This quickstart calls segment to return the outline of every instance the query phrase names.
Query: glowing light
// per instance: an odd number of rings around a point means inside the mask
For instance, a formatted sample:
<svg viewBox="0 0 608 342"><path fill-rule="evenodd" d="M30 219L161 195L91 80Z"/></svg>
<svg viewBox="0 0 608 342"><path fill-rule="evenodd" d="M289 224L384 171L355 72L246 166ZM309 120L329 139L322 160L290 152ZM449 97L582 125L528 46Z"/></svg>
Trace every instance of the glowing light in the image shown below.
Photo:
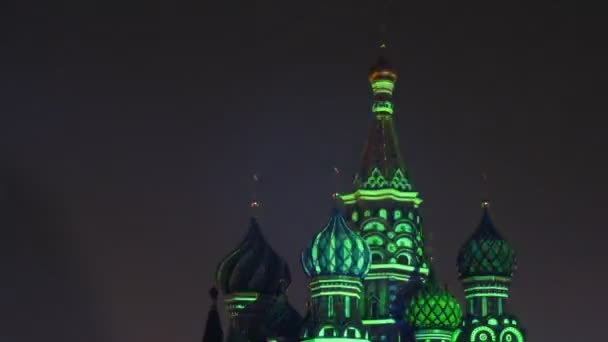
<svg viewBox="0 0 608 342"><path fill-rule="evenodd" d="M332 295L348 296L354 297L358 299L361 297L358 294L350 292L342 291L328 291L324 292L321 292L313 294L310 296L313 298L325 296L334 296Z"/></svg>
<svg viewBox="0 0 608 342"><path fill-rule="evenodd" d="M394 324L397 322L393 319L373 319L371 320L364 320L362 321L364 325L379 325L390 324Z"/></svg>

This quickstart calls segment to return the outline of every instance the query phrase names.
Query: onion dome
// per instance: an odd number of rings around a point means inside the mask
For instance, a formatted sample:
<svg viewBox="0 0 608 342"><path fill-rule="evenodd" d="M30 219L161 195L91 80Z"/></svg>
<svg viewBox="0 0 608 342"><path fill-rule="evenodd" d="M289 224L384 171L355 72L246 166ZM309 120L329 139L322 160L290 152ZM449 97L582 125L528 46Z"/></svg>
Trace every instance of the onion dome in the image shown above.
<svg viewBox="0 0 608 342"><path fill-rule="evenodd" d="M339 210L335 209L327 225L315 237L309 244L309 246L302 252L301 259L304 270L309 277L326 276L346 276L350 277L363 278L369 270L371 263L371 253L369 247L363 238L349 228Z"/></svg>
<svg viewBox="0 0 608 342"><path fill-rule="evenodd" d="M489 213L489 206L488 202L482 202L483 212L481 221L477 229L469 239L461 248L458 257L458 270L461 278L476 276L489 275L511 277L516 268L516 259L514 250L508 244L495 227Z"/></svg>
<svg viewBox="0 0 608 342"><path fill-rule="evenodd" d="M408 312L409 321L411 326L416 330L438 329L443 330L453 331L459 327L462 320L462 311L460 305L454 296L448 290L441 287L432 272L428 280L412 299Z"/></svg>
<svg viewBox="0 0 608 342"><path fill-rule="evenodd" d="M216 273L216 277L217 283L221 291L225 294L240 292L251 292L274 295L286 289L291 281L291 278L288 266L285 262L269 245L262 234L256 218L252 218L248 233L244 239L233 252L232 252L220 263Z"/></svg>

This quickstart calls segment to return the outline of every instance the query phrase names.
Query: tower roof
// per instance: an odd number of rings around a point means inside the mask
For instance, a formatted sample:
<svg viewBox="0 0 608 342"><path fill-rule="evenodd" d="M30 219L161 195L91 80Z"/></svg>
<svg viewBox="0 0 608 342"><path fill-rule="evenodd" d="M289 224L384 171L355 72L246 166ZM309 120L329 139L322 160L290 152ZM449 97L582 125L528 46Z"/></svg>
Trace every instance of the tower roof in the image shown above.
<svg viewBox="0 0 608 342"><path fill-rule="evenodd" d="M473 276L491 275L498 276L511 277L516 268L516 259L514 251L509 245L496 228L490 215L488 202L483 202L482 207L482 217L479 226L469 239L464 243L459 252L458 259L458 270L461 278Z"/></svg>
<svg viewBox="0 0 608 342"><path fill-rule="evenodd" d="M409 308L409 322L415 330L423 330L436 329L452 331L459 327L462 319L462 311L460 305L456 299L447 289L440 286L434 272L431 272L428 279L424 285L413 298Z"/></svg>
<svg viewBox="0 0 608 342"><path fill-rule="evenodd" d="M371 253L369 247L363 238L349 228L343 217L338 209L334 209L333 213L328 223L314 238L306 249L304 249L301 256L303 267L307 275L311 277L322 276L347 276L359 278L363 278L367 273L371 264Z"/></svg>
<svg viewBox="0 0 608 342"><path fill-rule="evenodd" d="M398 76L386 58L381 55L374 66L370 69L369 80L372 89L373 97L372 110L374 117L364 149L361 167L355 179L355 188L360 189L395 189L401 191L414 191L408 178L407 171L401 155L398 140L393 121L393 115L394 109L392 100L394 86Z"/></svg>
<svg viewBox="0 0 608 342"><path fill-rule="evenodd" d="M217 283L223 293L228 294L238 292L253 292L273 295L285 290L291 281L290 272L286 263L270 246L266 241L255 218L252 218L247 235L234 251L232 251L219 265L216 274Z"/></svg>

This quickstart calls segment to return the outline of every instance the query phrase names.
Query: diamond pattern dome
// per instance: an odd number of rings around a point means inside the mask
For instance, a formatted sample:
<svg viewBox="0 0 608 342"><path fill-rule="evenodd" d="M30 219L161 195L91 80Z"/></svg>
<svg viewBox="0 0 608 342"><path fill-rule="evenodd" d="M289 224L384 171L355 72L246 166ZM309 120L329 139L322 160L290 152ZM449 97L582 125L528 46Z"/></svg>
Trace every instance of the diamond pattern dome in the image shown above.
<svg viewBox="0 0 608 342"><path fill-rule="evenodd" d="M309 277L338 275L362 278L367 274L371 264L371 253L369 247L363 238L349 228L339 211L336 209L329 221L322 231L318 233L308 246L302 253L302 262L304 270Z"/></svg>
<svg viewBox="0 0 608 342"><path fill-rule="evenodd" d="M462 320L462 311L460 305L454 296L445 289L441 288L432 273L427 281L414 297L408 309L408 315L411 326L416 330L436 329L453 331L458 328Z"/></svg>
<svg viewBox="0 0 608 342"><path fill-rule="evenodd" d="M480 225L474 233L461 248L458 257L458 270L461 278L484 275L493 275L511 277L516 268L516 259L514 251L496 229L493 223L486 204L484 208L482 219Z"/></svg>

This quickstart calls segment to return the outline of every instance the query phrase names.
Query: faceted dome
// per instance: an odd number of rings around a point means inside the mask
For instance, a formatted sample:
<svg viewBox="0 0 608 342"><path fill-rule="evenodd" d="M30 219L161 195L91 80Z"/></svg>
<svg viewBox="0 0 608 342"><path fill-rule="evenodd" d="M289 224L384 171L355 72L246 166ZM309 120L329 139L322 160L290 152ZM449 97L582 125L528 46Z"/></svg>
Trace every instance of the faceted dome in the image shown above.
<svg viewBox="0 0 608 342"><path fill-rule="evenodd" d="M371 253L369 247L363 238L349 228L343 217L338 209L335 209L328 223L323 230L319 232L302 253L302 263L304 270L309 277L324 276L345 276L363 278L367 273L371 264Z"/></svg>
<svg viewBox="0 0 608 342"><path fill-rule="evenodd" d="M490 275L511 277L516 268L516 260L514 251L496 229L489 214L488 204L484 202L483 209L483 215L479 227L460 249L458 257L458 270L461 278L473 276Z"/></svg>
<svg viewBox="0 0 608 342"><path fill-rule="evenodd" d="M248 233L245 238L234 251L232 251L219 265L216 274L216 278L218 286L224 294L228 294L238 292L253 292L273 295L285 290L291 281L290 273L287 265L283 259L274 251L266 241L261 232L256 219L252 218Z"/></svg>
<svg viewBox="0 0 608 342"><path fill-rule="evenodd" d="M441 288L433 274L431 274L426 282L413 298L408 311L409 321L412 327L416 330L436 329L452 331L458 328L462 320L462 311L460 305L454 296L445 289Z"/></svg>

